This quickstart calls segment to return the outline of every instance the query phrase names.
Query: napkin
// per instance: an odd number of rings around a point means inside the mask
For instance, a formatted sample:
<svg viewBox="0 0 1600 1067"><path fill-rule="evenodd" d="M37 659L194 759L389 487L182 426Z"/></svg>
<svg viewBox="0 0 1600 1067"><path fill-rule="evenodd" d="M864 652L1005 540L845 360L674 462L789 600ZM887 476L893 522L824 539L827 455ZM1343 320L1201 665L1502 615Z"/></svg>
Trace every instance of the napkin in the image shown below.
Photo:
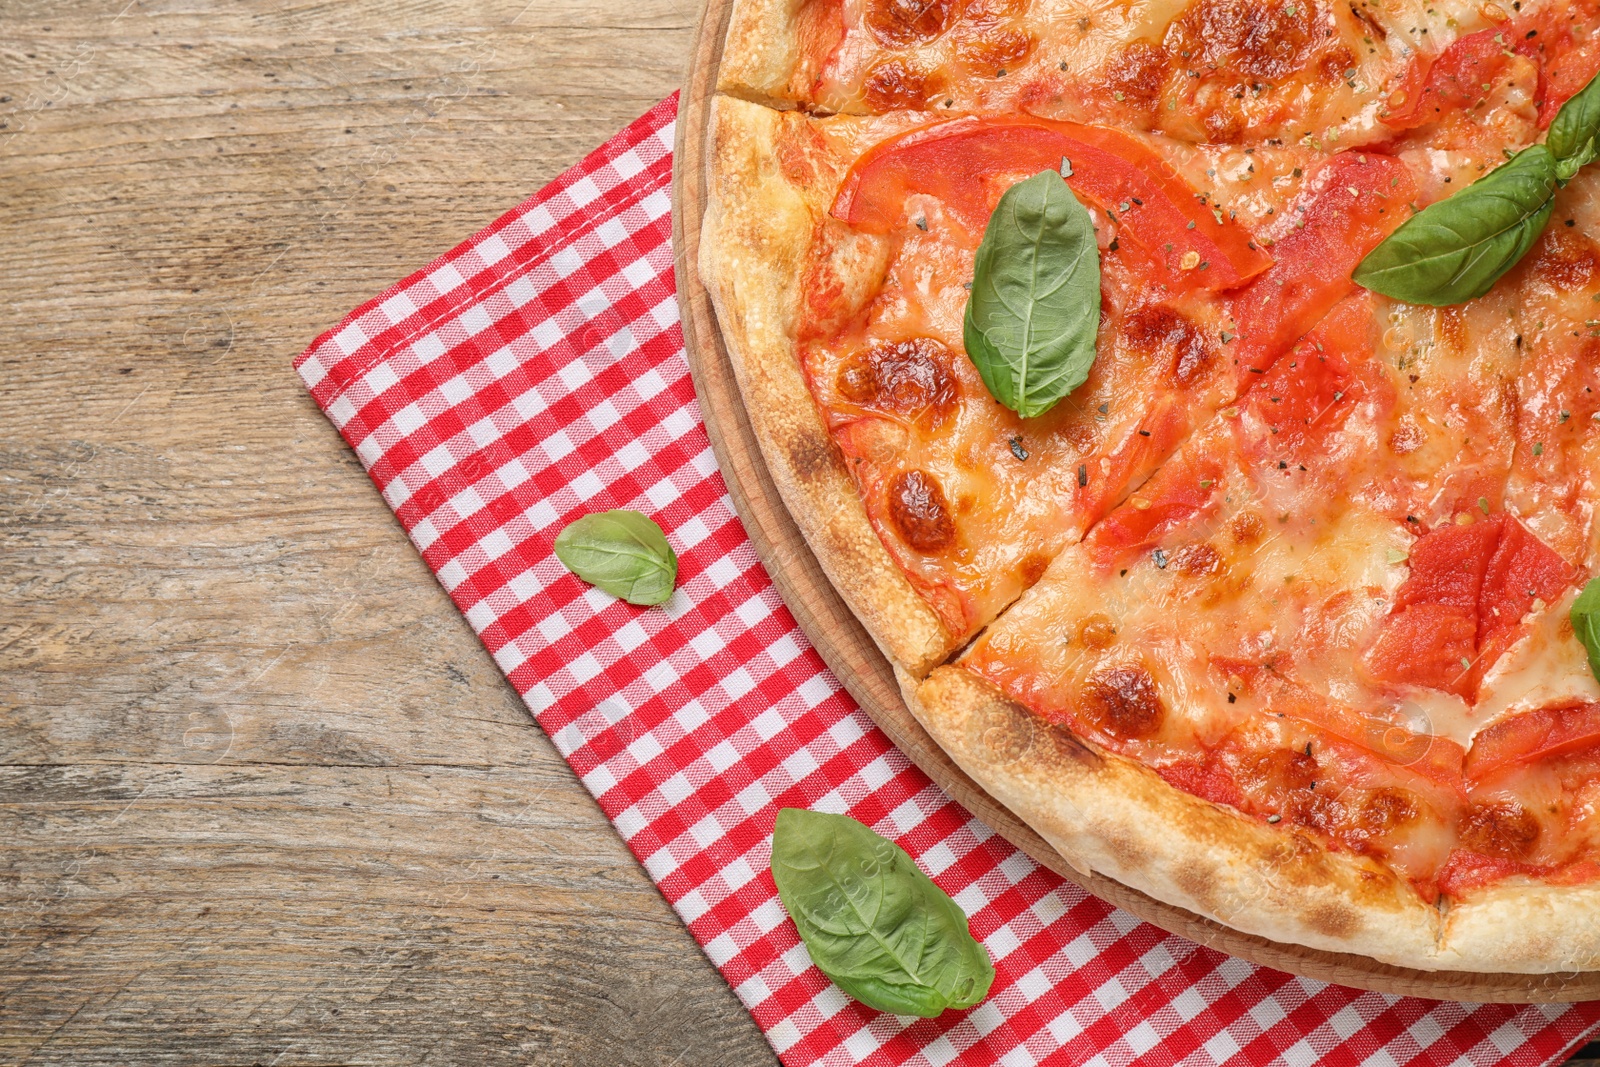
<svg viewBox="0 0 1600 1067"><path fill-rule="evenodd" d="M1256 966L1153 928L1043 869L945 795L858 709L796 627L734 514L697 406L679 324L669 229L675 96L663 102L527 201L418 272L361 306L314 342L294 364L311 394L357 455L423 557L537 719L789 1067L818 1064L1349 1064L1424 1065L1557 1062L1600 1021L1600 1004L1497 1007L1364 993ZM901 844L966 913L998 969L988 1000L929 1021L882 1014L844 997L812 964L779 903L768 867L773 819L784 805L849 814ZM630 508L656 517L680 556L680 586L667 606L638 609L583 584L553 557L554 536L580 514Z"/></svg>

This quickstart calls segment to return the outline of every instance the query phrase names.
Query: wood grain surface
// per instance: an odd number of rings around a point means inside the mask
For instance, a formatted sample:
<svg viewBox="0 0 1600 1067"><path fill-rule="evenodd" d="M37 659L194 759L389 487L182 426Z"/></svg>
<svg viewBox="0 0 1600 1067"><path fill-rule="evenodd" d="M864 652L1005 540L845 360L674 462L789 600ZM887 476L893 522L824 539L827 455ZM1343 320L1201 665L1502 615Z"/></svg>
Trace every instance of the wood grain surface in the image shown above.
<svg viewBox="0 0 1600 1067"><path fill-rule="evenodd" d="M696 10L691 0L350 0L337 4L252 0L10 0L0 5L0 879L0 1064L775 1064L769 1047L439 590L354 459L302 390L289 361L342 313L510 208L679 85Z"/></svg>

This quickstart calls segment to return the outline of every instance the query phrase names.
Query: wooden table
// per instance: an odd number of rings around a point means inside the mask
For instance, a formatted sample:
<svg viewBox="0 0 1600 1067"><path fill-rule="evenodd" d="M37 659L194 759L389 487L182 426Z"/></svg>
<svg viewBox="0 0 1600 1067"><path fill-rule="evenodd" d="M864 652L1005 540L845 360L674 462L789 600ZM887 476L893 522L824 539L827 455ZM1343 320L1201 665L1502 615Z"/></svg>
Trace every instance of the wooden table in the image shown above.
<svg viewBox="0 0 1600 1067"><path fill-rule="evenodd" d="M347 449L302 391L289 362L321 328L523 198L679 85L695 12L693 0L362 0L323 5L237 0L204 5L163 0L11 0L0 20L0 606L0 1064L774 1064L765 1042L439 590Z"/></svg>
<svg viewBox="0 0 1600 1067"><path fill-rule="evenodd" d="M768 1046L438 588L350 453L303 392L289 362L324 326L525 197L679 85L695 12L692 0L376 0L288 4L266 0L15 0L0 7L0 772L0 1064L773 1064Z"/></svg>

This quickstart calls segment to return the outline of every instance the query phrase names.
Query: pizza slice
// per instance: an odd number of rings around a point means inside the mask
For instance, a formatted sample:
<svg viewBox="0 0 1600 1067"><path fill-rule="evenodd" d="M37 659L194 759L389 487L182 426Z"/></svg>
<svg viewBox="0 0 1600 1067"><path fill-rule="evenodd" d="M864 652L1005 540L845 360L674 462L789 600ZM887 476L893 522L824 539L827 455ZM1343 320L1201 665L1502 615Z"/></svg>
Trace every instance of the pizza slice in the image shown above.
<svg viewBox="0 0 1600 1067"><path fill-rule="evenodd" d="M891 657L917 674L946 657L1042 575L1051 560L1148 477L1173 450L1354 288L1349 274L1362 255L1400 223L1415 192L1410 166L1383 153L1193 146L1156 136L1028 117L929 120L916 113L818 119L723 97L714 105L710 195L701 262L765 456L826 569ZM1088 381L1044 415L1024 419L993 399L965 350L963 320L976 252L997 199L1008 187L1042 170L1059 170L1091 212L1101 261L1099 348Z"/></svg>

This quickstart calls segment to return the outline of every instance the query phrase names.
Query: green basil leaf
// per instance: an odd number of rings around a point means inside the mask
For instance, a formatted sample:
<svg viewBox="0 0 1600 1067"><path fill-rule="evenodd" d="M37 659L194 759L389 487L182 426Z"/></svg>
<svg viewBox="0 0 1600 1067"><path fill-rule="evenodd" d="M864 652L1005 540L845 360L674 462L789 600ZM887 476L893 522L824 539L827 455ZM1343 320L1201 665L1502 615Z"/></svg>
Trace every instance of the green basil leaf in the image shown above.
<svg viewBox="0 0 1600 1067"><path fill-rule="evenodd" d="M974 276L964 318L964 338L967 352L993 397L1026 418L1041 414L1085 381L1095 356L1101 304L1099 254L1090 217L1057 171L1045 171L1012 186L1001 197L975 256Z"/></svg>
<svg viewBox="0 0 1600 1067"><path fill-rule="evenodd" d="M1586 650L1590 667L1597 680L1600 680L1600 577L1589 581L1574 602L1570 614L1570 619L1575 633Z"/></svg>
<svg viewBox="0 0 1600 1067"><path fill-rule="evenodd" d="M575 575L604 591L635 605L660 605L672 597L679 562L659 526L649 518L635 511L615 510L580 517L565 528L555 540L555 555Z"/></svg>
<svg viewBox="0 0 1600 1067"><path fill-rule="evenodd" d="M1600 76L1595 76L1586 86L1563 105L1550 125L1546 145L1555 159L1557 180L1564 184L1574 176L1580 168L1600 157L1595 141L1600 135Z"/></svg>
<svg viewBox="0 0 1600 1067"><path fill-rule="evenodd" d="M1556 182L1554 156L1543 144L1523 149L1507 163L1445 200L1434 203L1404 223L1362 260L1352 278L1365 288L1409 303L1448 307L1481 296L1517 262L1543 231L1551 215Z"/></svg>
<svg viewBox="0 0 1600 1067"><path fill-rule="evenodd" d="M788 808L780 810L775 826L771 867L782 904L794 921L814 963L845 993L875 1009L896 1014L934 1018L947 1008L971 1007L986 997L995 973L987 952L969 933L967 918L954 901L921 872L905 851L849 817Z"/></svg>

